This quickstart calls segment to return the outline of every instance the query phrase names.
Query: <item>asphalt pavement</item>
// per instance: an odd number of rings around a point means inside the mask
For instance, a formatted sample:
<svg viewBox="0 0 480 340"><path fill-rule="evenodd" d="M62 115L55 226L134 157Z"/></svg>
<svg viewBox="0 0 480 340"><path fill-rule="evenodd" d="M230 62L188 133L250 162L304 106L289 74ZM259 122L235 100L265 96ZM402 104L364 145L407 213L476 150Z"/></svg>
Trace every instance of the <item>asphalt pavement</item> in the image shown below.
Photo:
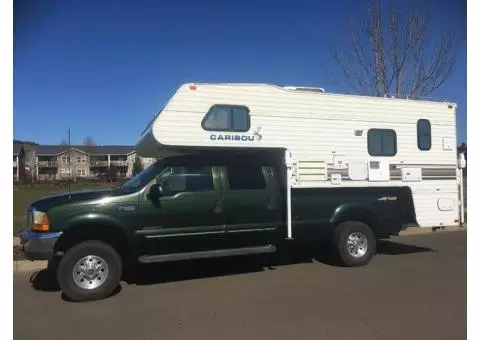
<svg viewBox="0 0 480 340"><path fill-rule="evenodd" d="M134 282L122 283L115 295L105 300L85 303L73 303L65 300L54 283L43 272L14 274L14 339L66 339L70 340L83 339L199 339L342 339L370 340L381 339L466 339L466 230L434 234L397 237L379 244L377 255L368 266L359 268L341 268L331 262L328 253L303 248L293 249L290 256L284 255L184 262L140 267Z"/></svg>

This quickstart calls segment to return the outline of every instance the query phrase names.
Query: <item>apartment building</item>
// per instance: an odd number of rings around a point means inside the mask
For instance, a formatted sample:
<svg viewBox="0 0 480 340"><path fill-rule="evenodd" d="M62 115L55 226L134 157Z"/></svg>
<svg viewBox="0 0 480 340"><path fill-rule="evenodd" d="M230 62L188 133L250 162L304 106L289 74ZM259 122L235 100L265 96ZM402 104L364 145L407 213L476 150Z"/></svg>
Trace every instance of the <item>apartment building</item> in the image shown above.
<svg viewBox="0 0 480 340"><path fill-rule="evenodd" d="M69 178L93 178L105 173L114 171L118 177L131 177L133 173L133 165L135 161L136 154L133 146L107 146L67 145L35 145L34 150L34 155L28 162L25 156L26 144L18 141L14 141L14 180L19 180L21 176L21 169L26 168L38 181L59 180ZM156 160L149 158L140 158L144 168L152 164Z"/></svg>

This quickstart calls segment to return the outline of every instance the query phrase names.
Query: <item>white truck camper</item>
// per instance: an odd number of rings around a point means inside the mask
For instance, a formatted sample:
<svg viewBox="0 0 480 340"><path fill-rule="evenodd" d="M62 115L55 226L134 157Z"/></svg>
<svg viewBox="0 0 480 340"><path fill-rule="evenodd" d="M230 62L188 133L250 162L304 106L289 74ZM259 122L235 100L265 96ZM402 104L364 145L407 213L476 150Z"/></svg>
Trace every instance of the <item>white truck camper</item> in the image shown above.
<svg viewBox="0 0 480 340"><path fill-rule="evenodd" d="M210 84L192 83L181 86L146 128L136 146L136 150L141 156L162 158L175 153L192 153L202 150L222 150L229 153L238 150L283 150L285 170L288 238L292 237L291 193L306 188L349 188L357 190L370 187L408 187L411 193L416 226L432 228L464 224L462 184L462 170L465 166L464 159L457 159L456 144L456 103L348 95L328 93L324 89L307 87L282 87L266 84ZM378 200L397 200L394 194L381 196Z"/></svg>

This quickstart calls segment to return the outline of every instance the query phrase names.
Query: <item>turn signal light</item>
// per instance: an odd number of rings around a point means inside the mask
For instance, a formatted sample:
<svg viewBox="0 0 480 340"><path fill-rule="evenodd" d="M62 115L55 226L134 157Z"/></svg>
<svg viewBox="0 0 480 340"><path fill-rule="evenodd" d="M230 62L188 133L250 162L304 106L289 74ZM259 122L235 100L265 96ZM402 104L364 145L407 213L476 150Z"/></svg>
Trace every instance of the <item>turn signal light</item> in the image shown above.
<svg viewBox="0 0 480 340"><path fill-rule="evenodd" d="M46 214L44 214L39 222L34 223L32 229L32 230L44 232L49 230L49 222L48 218Z"/></svg>

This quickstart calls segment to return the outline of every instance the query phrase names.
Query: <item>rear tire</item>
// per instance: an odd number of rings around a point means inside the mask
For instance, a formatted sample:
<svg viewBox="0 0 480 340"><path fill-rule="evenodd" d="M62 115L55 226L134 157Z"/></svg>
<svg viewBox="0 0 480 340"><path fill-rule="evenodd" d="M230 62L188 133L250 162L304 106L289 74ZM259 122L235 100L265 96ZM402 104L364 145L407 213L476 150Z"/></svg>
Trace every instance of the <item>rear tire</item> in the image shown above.
<svg viewBox="0 0 480 340"><path fill-rule="evenodd" d="M367 225L361 222L352 221L348 221L342 223L336 227L334 234L333 241L337 256L343 265L350 267L363 266L369 263L375 254L376 250L376 238L371 228Z"/></svg>
<svg viewBox="0 0 480 340"><path fill-rule="evenodd" d="M103 242L97 241L85 241L76 245L66 252L59 264L57 274L57 279L61 289L66 296L71 300L80 302L97 300L105 298L112 294L119 283L122 273L122 261L120 257L113 247Z"/></svg>

